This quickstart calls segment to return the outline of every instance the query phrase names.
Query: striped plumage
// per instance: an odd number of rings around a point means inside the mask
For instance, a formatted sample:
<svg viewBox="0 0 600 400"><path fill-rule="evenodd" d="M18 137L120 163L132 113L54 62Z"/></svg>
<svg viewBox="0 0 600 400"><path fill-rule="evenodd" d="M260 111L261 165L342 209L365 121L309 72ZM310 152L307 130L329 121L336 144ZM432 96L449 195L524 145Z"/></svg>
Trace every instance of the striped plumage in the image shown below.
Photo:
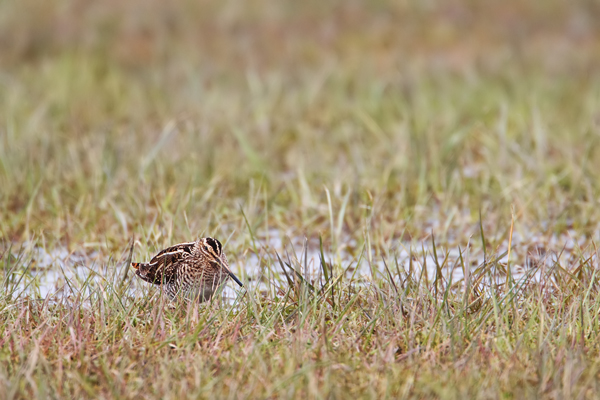
<svg viewBox="0 0 600 400"><path fill-rule="evenodd" d="M144 281L163 286L169 298L173 300L180 294L186 297L197 297L199 301L205 301L209 299L222 282L230 277L243 287L241 282L229 269L226 255L222 250L222 244L214 238L206 237L193 242L181 243L162 250L147 263L130 263L136 271L136 275Z"/></svg>

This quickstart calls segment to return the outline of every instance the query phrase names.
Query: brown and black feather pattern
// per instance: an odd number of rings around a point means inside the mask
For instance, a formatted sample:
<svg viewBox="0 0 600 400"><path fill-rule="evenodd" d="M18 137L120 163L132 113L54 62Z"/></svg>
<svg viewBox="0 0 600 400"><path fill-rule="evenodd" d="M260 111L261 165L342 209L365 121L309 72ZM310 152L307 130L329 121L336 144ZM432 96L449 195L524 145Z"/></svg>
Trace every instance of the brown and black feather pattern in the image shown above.
<svg viewBox="0 0 600 400"><path fill-rule="evenodd" d="M227 258L219 241L213 238L207 237L194 242L182 243L172 246L161 251L157 254L147 263L130 263L136 271L136 275L143 280L150 283L163 286L169 298L175 299L179 294L183 294L187 297L197 297L201 302L209 299L221 283L231 277L242 287L242 283L229 269Z"/></svg>

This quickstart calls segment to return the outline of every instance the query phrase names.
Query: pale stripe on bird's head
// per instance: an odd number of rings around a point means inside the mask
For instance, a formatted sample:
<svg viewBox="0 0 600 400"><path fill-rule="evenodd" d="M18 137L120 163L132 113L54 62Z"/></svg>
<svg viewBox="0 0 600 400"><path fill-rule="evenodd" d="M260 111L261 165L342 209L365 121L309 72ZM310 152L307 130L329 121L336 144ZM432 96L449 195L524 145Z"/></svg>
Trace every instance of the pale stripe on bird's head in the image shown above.
<svg viewBox="0 0 600 400"><path fill-rule="evenodd" d="M219 241L215 239L210 237L206 237L201 240L201 250L203 253L213 255L218 258L221 256L222 249L222 245Z"/></svg>
<svg viewBox="0 0 600 400"><path fill-rule="evenodd" d="M222 253L222 247L221 243L217 240L210 237L205 238L201 239L200 247L200 251L211 261L216 263L236 282L239 286L243 286L242 282L232 273L227 264L221 257Z"/></svg>

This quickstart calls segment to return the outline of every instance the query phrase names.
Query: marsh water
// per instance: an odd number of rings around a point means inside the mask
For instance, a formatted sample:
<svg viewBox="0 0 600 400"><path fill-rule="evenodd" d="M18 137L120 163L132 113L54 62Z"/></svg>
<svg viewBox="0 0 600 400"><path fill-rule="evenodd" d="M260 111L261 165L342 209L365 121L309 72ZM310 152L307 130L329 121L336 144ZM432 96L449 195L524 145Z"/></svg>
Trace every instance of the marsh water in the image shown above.
<svg viewBox="0 0 600 400"><path fill-rule="evenodd" d="M402 281L407 275L431 281L441 276L444 284L463 281L468 268L469 273L484 265L485 257L482 250L472 251L470 241L450 247L435 245L432 238L408 242L398 241L386 252L364 246L359 247L354 239L341 240L336 251L321 249L319 238L291 237L283 235L273 228L262 237L256 238L241 255L228 254L232 271L243 280L249 289L262 292L284 290L291 280L300 276L319 288L325 279L323 264L330 275L338 276L342 273L356 285L366 285L380 279L388 280L390 275L397 281ZM12 263L10 273L5 274L4 291L16 298L31 298L55 300L63 296L81 296L85 298L98 288L104 291L124 286L126 295L133 297L146 296L155 289L137 279L128 266L129 249L125 248L118 256L108 257L97 250L87 251L69 251L64 247L50 249L27 242L11 247ZM567 270L576 268L583 261L597 265L597 254L584 255L581 250L589 241L585 236L576 237L574 230L544 238L533 234L525 237L515 232L512 237L510 261L508 265L508 239L492 254L487 254L488 262L492 259L502 266L510 265L510 272L515 281L524 277L538 281L548 269L555 265L560 265ZM236 298L237 285L230 282L224 290L225 298L231 300ZM496 268L494 272L496 281L506 280L507 271ZM236 243L229 243L230 249Z"/></svg>

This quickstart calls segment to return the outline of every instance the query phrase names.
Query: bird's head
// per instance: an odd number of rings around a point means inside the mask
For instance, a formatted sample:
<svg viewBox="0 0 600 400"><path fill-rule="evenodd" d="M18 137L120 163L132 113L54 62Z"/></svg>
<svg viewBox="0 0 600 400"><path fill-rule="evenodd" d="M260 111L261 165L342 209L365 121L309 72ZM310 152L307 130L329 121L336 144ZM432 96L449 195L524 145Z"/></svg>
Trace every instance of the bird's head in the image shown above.
<svg viewBox="0 0 600 400"><path fill-rule="evenodd" d="M229 268L228 264L225 257L223 257L222 244L216 239L210 237L206 237L201 239L199 245L199 249L202 254L211 262L215 263L233 279L239 286L243 287L242 282L233 274Z"/></svg>

